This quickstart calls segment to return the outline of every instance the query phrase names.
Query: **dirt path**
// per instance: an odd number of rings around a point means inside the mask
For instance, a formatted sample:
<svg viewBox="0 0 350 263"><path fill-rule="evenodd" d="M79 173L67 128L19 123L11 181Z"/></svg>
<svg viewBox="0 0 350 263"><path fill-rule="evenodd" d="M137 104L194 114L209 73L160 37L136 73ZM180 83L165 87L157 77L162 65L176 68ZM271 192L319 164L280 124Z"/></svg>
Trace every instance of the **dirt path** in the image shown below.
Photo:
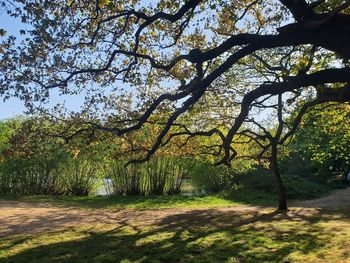
<svg viewBox="0 0 350 263"><path fill-rule="evenodd" d="M71 228L81 225L109 224L122 225L135 225L140 226L163 225L167 225L175 227L185 223L198 226L213 225L223 225L229 222L228 218L238 214L244 214L248 217L252 217L259 213L259 208L247 206L218 208L214 209L189 209L183 208L161 209L152 209L148 210L138 209L87 209L58 207L45 203L36 203L0 200L0 238L9 235L25 233L34 233Z"/></svg>
<svg viewBox="0 0 350 263"><path fill-rule="evenodd" d="M341 209L350 210L350 188L345 188L347 189L342 189L333 191L330 195L320 198L312 200L309 200L292 203L292 206L308 208L316 208L337 209Z"/></svg>
<svg viewBox="0 0 350 263"><path fill-rule="evenodd" d="M165 225L171 227L183 227L187 224L193 226L220 226L231 225L235 219L240 220L243 218L248 221L259 215L266 213L267 209L255 206L239 206L210 209L193 209L181 208L144 210L138 209L121 209L117 210L109 209L88 209L57 207L46 203L34 203L28 202L0 200L0 238L15 234L36 233L71 228L82 225L111 224L118 226L123 225L135 225L140 226ZM329 196L318 199L299 202L292 204L293 207L298 207L291 212L313 213L309 208L322 208L331 209L333 208L350 210L350 189L343 189L335 191ZM269 208L269 213L273 210Z"/></svg>

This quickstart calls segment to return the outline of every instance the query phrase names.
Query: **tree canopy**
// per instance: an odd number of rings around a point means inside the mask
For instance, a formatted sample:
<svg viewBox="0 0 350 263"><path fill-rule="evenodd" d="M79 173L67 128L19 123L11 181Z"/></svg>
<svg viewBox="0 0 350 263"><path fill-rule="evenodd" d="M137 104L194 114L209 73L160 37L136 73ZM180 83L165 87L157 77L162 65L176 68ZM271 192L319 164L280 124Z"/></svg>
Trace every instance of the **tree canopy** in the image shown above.
<svg viewBox="0 0 350 263"><path fill-rule="evenodd" d="M227 0L150 1L130 0L126 1L100 0L89 1L81 0L54 1L42 0L0 0L1 6L9 15L21 21L23 28L18 36L7 35L5 27L1 32L0 57L0 94L6 98L16 96L25 101L30 111L48 113L55 118L68 119L72 123L61 135L68 140L78 134L100 130L110 132L120 136L142 128L148 123L156 123L159 127L156 138L137 162L148 160L161 146L178 136L215 136L215 153L218 157L217 163L229 163L237 154L233 142L240 139L241 130L250 125L256 127L244 134L257 141L261 136L254 136L256 129L265 130L259 119L277 113L275 120L280 123L280 128L269 139L278 144L285 142L294 132L308 108L326 102L348 102L350 98L350 48L350 1L320 1L292 0L269 1L249 0L245 1ZM80 112L70 113L61 105L48 109L47 103L54 92L61 94L85 96L85 103ZM291 125L285 125L284 118L295 108L300 109ZM267 117L268 124L275 122Z"/></svg>

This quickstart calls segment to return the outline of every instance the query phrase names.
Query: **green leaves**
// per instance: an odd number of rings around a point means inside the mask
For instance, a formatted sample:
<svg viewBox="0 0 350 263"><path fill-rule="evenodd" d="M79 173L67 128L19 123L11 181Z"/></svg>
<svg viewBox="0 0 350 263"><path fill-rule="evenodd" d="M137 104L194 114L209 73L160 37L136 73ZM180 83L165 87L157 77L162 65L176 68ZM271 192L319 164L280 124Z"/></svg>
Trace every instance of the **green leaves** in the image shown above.
<svg viewBox="0 0 350 263"><path fill-rule="evenodd" d="M296 150L300 151L317 163L327 165L331 164L335 161L341 161L344 168L345 167L350 165L350 129L350 108L349 104L340 105L338 104L327 104L316 107L308 112L304 117L302 124L294 139L293 144Z"/></svg>

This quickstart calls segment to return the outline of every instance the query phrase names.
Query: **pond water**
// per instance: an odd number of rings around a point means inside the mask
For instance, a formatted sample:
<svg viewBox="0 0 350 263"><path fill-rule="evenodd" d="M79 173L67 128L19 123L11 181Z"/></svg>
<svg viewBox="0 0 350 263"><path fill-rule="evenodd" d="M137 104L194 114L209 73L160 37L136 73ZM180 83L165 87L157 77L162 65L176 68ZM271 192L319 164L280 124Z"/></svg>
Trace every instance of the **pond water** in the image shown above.
<svg viewBox="0 0 350 263"><path fill-rule="evenodd" d="M100 183L98 189L97 187L96 195L99 196L109 196L113 194L113 183L111 179L107 178L103 178Z"/></svg>

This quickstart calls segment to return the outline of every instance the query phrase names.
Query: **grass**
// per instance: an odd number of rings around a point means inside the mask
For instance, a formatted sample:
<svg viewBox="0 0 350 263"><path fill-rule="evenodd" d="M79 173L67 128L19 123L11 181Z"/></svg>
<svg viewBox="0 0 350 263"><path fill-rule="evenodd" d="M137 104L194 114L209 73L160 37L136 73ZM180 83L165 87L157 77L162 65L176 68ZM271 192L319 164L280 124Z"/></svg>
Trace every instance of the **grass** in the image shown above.
<svg viewBox="0 0 350 263"><path fill-rule="evenodd" d="M210 208L241 205L241 203L216 195L202 196L204 197L194 196L182 196L178 195L170 196L152 196L148 197L138 196L118 196L114 197L102 196L18 196L2 195L0 199L9 200L50 203L55 205L72 207L91 208L129 208L146 209L169 208L178 208L182 207L195 208Z"/></svg>
<svg viewBox="0 0 350 263"><path fill-rule="evenodd" d="M193 222L204 221L212 216L208 211L181 218L172 216L152 226L144 226L136 224L96 225L89 225L32 235L20 235L12 236L2 239L0 243L0 262L138 262L255 262L345 262L350 256L350 230L349 213L309 210L294 210L286 214L279 214L270 210L265 210L254 215L242 213L232 214L228 217L220 218L219 224L197 224ZM169 225L168 221L175 222Z"/></svg>
<svg viewBox="0 0 350 263"><path fill-rule="evenodd" d="M350 211L334 211L304 208L295 208L287 213L280 214L267 207L249 211L239 210L227 213L217 214L213 209L205 209L180 212L180 214L170 214L151 225L144 224L141 217L134 222L119 219L113 223L102 223L90 225L80 223L68 228L55 228L34 234L18 234L0 238L0 262L125 262L253 262L346 262L350 256ZM255 204L271 204L275 202L275 197L265 192L236 189L238 190L227 194L198 197L185 196L115 197L36 196L0 196L0 199L26 201L34 204L43 202L64 207L75 207L95 209L104 208L110 209L117 208L153 209L162 208L210 208L241 205L242 203ZM310 194L318 195L326 191L316 190Z"/></svg>
<svg viewBox="0 0 350 263"><path fill-rule="evenodd" d="M264 183L254 183L249 182L249 186L243 185L232 190L225 191L219 194L200 196L184 196L180 195L158 196L68 196L48 195L18 196L10 195L0 195L0 199L11 200L49 203L60 206L87 208L124 208L147 209L170 208L179 208L183 207L192 208L211 208L242 205L277 206L277 197L275 191L274 181L260 180ZM330 187L324 186L310 182L303 186L305 180L299 182L300 178L287 180L287 196L288 200L309 199L320 197L329 193ZM274 191L265 191L266 185Z"/></svg>

